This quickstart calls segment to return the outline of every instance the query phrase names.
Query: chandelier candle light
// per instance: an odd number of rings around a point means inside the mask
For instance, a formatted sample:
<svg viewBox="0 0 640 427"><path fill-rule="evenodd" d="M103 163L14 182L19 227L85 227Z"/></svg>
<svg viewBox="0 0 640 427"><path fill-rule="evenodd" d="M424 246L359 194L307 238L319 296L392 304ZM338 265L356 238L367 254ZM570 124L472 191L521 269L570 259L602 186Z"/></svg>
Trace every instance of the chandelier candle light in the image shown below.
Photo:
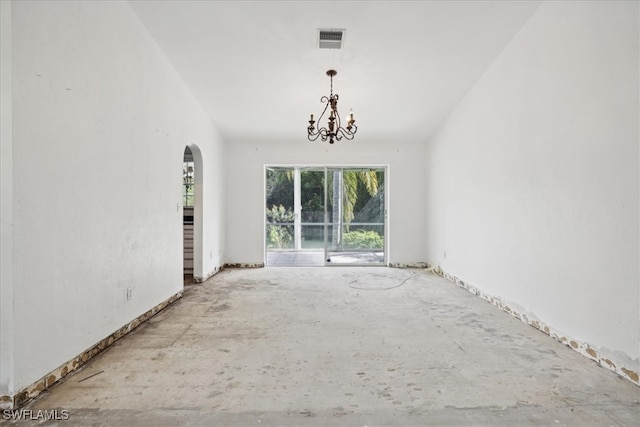
<svg viewBox="0 0 640 427"><path fill-rule="evenodd" d="M348 140L352 140L357 130L355 123L354 115L352 111L350 112L346 128L341 127L341 121L340 116L337 110L338 94L333 94L333 77L338 73L334 70L329 70L325 73L331 78L330 97L323 96L320 101L326 104L324 109L319 119L321 121L326 112L327 108L331 107L328 119L328 127L323 127L316 129L314 126L315 123L313 114L310 115L308 130L308 140L315 141L319 136L323 142L328 140L331 145L336 141L340 141L343 137Z"/></svg>

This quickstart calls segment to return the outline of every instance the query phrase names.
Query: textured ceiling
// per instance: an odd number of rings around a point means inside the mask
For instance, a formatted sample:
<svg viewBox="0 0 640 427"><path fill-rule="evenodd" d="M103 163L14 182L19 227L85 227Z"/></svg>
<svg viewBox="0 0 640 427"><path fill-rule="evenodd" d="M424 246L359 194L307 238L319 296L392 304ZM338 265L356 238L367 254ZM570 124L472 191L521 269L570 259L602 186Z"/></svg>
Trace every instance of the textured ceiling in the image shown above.
<svg viewBox="0 0 640 427"><path fill-rule="evenodd" d="M208 113L227 142L306 141L306 129L309 113L319 116L321 109L320 97L329 94L329 79L325 73L330 67L339 71L334 80L334 93L340 94L339 111L344 115L353 109L359 128L356 140L424 142L539 6L540 1L212 1L130 0L130 4L194 95ZM317 32L319 28L345 28L346 33L343 50L317 49Z"/></svg>

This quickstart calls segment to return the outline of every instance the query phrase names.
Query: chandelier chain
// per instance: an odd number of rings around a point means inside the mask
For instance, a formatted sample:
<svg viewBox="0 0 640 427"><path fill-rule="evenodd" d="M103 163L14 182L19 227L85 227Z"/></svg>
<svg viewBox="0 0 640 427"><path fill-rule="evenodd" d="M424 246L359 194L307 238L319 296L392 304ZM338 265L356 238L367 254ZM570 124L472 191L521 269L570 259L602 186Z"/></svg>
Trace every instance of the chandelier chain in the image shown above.
<svg viewBox="0 0 640 427"><path fill-rule="evenodd" d="M330 75L330 96L333 96L333 75Z"/></svg>

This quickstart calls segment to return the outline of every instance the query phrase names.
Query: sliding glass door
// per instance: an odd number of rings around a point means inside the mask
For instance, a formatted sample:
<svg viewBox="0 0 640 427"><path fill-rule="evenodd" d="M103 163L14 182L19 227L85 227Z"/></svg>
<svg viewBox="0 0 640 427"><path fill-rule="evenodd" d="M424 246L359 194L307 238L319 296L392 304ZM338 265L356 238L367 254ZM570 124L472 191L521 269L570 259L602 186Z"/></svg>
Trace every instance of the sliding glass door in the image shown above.
<svg viewBox="0 0 640 427"><path fill-rule="evenodd" d="M384 194L385 168L330 168L327 175L329 199L327 205L328 216L327 221L328 230L326 252L326 261L334 265L339 264L385 264L385 199Z"/></svg>
<svg viewBox="0 0 640 427"><path fill-rule="evenodd" d="M266 209L265 222L266 260L267 266L282 266L386 264L385 243L385 182L386 168L379 167L266 167L265 192Z"/></svg>

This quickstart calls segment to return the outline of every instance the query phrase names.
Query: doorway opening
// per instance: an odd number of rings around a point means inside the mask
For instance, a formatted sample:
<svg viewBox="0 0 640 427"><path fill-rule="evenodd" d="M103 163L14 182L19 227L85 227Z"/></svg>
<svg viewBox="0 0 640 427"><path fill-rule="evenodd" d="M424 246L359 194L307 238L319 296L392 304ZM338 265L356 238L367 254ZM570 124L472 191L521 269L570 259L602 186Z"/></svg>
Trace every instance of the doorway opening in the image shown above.
<svg viewBox="0 0 640 427"><path fill-rule="evenodd" d="M195 171L193 159L193 155L189 147L185 147L183 163L183 188L182 195L183 217L183 275L185 284L189 283L193 283L194 249L193 241L194 233L194 212L195 190Z"/></svg>
<svg viewBox="0 0 640 427"><path fill-rule="evenodd" d="M386 191L387 168L383 166L332 167L304 166L266 166L265 171L265 265L270 266L378 265L387 265Z"/></svg>
<svg viewBox="0 0 640 427"><path fill-rule="evenodd" d="M202 170L202 157L199 148L193 144L185 147L183 158L182 203L183 251L183 276L185 284L190 284L194 282L194 279L202 275Z"/></svg>

